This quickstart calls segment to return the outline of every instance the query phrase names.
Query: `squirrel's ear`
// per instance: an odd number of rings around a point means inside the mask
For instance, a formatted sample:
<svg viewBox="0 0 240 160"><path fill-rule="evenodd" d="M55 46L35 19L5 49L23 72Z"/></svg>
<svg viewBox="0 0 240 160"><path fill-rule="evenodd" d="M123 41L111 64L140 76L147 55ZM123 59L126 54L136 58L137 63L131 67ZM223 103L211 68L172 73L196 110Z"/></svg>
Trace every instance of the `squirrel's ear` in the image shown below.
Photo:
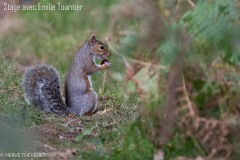
<svg viewBox="0 0 240 160"><path fill-rule="evenodd" d="M94 35L93 35L90 40L91 44L93 45L96 41L96 39Z"/></svg>

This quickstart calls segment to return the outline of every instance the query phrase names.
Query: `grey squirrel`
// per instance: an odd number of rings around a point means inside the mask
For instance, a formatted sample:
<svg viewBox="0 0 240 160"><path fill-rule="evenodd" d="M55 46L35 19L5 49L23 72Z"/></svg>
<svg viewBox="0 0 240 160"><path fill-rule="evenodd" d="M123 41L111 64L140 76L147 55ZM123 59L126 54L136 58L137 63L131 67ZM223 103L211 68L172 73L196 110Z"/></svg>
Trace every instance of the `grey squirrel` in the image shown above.
<svg viewBox="0 0 240 160"><path fill-rule="evenodd" d="M97 93L92 89L91 75L99 71L111 68L111 63L107 59L111 54L106 45L105 45L100 41L95 38L95 36L92 36L91 39L83 44L76 55L67 74L65 82L65 95L66 105L61 97L60 86L60 78L59 73L54 67L45 65L44 64L38 65L27 70L23 77L22 88L23 86L25 100L27 103L33 105L38 108L47 112L57 113L55 114L62 115L73 114L78 116L87 115L91 115L97 111L97 104L98 100ZM102 60L101 65L96 64L95 62L96 58Z"/></svg>

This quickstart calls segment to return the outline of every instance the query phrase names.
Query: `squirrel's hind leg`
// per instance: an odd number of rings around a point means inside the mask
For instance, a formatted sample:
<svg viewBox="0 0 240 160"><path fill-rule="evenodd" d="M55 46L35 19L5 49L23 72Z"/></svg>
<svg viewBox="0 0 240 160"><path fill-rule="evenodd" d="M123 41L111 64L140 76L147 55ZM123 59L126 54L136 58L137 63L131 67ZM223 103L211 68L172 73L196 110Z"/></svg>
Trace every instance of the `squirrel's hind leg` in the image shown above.
<svg viewBox="0 0 240 160"><path fill-rule="evenodd" d="M97 93L95 91L91 90L79 97L74 97L73 99L69 99L68 104L67 112L70 114L73 114L78 116L89 115L96 113L97 109L97 100L98 102ZM70 98L72 98L71 96Z"/></svg>
<svg viewBox="0 0 240 160"><path fill-rule="evenodd" d="M84 115L90 115L94 114L98 111L97 108L98 99L97 94L95 91L91 91L87 93L88 97L87 95L87 100L88 100L86 105L87 105Z"/></svg>

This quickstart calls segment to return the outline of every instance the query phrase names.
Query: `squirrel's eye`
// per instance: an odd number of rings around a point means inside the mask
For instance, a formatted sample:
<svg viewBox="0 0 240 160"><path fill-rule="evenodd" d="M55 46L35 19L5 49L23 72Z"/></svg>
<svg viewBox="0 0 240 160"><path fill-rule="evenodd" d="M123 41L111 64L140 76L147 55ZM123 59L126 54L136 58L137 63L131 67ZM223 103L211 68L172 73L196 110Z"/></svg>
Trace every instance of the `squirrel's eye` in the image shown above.
<svg viewBox="0 0 240 160"><path fill-rule="evenodd" d="M102 49L103 51L104 48L103 44L102 46L101 44L100 49Z"/></svg>

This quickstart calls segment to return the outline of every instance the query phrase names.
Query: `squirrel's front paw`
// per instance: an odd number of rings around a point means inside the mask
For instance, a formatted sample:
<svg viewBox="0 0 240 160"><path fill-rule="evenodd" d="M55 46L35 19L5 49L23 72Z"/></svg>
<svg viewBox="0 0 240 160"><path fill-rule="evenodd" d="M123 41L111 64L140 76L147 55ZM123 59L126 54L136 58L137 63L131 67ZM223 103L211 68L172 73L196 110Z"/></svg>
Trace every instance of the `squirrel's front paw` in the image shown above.
<svg viewBox="0 0 240 160"><path fill-rule="evenodd" d="M111 63L109 62L102 64L103 69L109 69L111 67Z"/></svg>

